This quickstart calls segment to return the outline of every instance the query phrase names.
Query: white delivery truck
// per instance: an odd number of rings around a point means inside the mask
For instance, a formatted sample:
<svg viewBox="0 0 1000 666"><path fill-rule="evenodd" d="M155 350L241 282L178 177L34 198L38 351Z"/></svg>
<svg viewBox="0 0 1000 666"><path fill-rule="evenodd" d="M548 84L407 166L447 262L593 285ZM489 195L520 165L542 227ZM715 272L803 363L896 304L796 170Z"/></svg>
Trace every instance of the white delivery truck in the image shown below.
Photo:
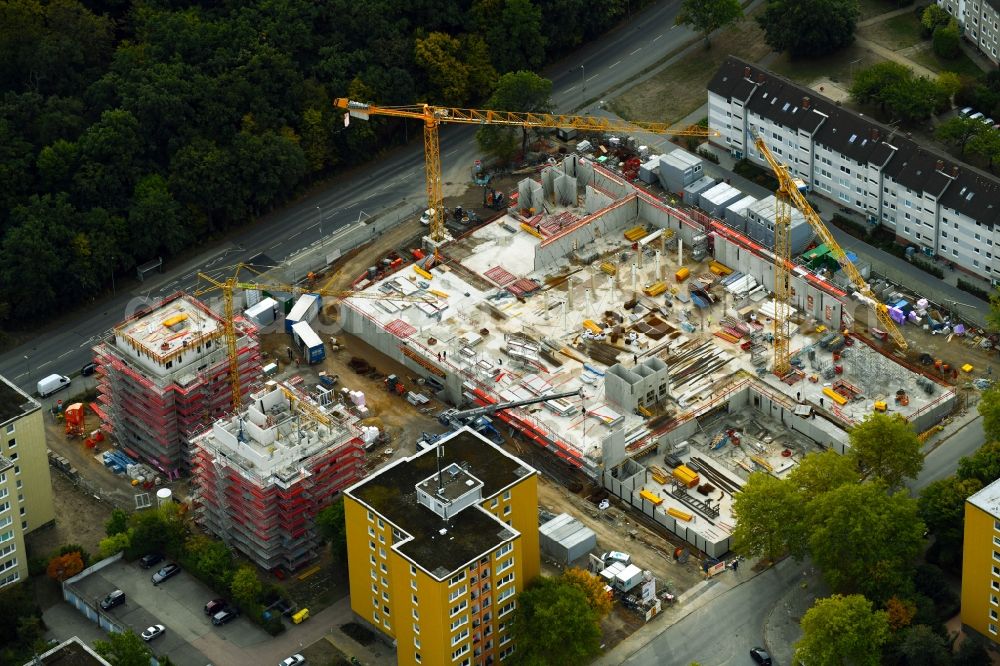
<svg viewBox="0 0 1000 666"><path fill-rule="evenodd" d="M44 398L57 392L69 386L71 381L68 377L57 374L53 374L44 378L37 383L37 391L40 397Z"/></svg>

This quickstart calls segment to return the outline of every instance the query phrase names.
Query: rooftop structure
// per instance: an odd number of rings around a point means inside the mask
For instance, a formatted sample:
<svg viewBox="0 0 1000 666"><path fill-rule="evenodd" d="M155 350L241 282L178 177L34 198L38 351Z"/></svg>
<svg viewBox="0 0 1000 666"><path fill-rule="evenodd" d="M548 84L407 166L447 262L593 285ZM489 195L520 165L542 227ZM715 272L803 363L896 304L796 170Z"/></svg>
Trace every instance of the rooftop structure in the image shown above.
<svg viewBox="0 0 1000 666"><path fill-rule="evenodd" d="M328 411L291 387L270 383L264 389L248 398L244 412L216 421L209 430L192 439L192 469L197 522L267 570L279 567L294 571L316 557L320 545L314 526L315 515L332 501L338 493L359 479L364 454L355 416L338 404Z"/></svg>
<svg viewBox="0 0 1000 666"><path fill-rule="evenodd" d="M102 418L103 426L128 453L171 477L177 476L189 463L188 438L230 410L233 399L222 319L201 302L182 293L177 293L134 315L114 328L108 337L94 348L99 384L99 398L95 406ZM237 335L238 366L244 395L255 387L260 373L260 353L255 325L238 316L235 323Z"/></svg>
<svg viewBox="0 0 1000 666"><path fill-rule="evenodd" d="M344 492L352 608L359 618L396 642L398 664L460 662L468 652L476 663L491 663L503 658L512 651L510 629L517 594L537 576L540 568L536 471L466 427L439 440L435 446L394 463Z"/></svg>
<svg viewBox="0 0 1000 666"><path fill-rule="evenodd" d="M773 255L767 246L694 209L670 206L661 193L648 191L585 158L572 156L518 186L520 200L542 214L521 208L442 247L444 260L432 267L410 267L362 287L385 295L383 300L345 298L340 309L345 328L420 375L433 375L444 387L443 396L456 403L490 404L583 389L583 400L565 399L501 411L492 417L609 487L635 475L627 461L665 450L690 437L688 430L720 410L765 404L807 442L842 450L847 441L846 429L872 412L874 405L904 390L908 399L892 406L924 431L950 410L955 394L943 383L897 363L875 342L858 341L851 347L835 332L868 315L867 306L852 298L852 289L827 267L819 274L800 264L789 275L794 296L791 351L801 369L785 382L766 372L771 362ZM739 448L721 464L739 485L753 469L782 469L784 457L764 443L765 452ZM673 522L672 529L713 554L728 550L728 530L703 519L694 523ZM391 299L420 292L432 301L416 304ZM663 499L662 508L687 506L680 500ZM638 499L642 483L630 489Z"/></svg>
<svg viewBox="0 0 1000 666"><path fill-rule="evenodd" d="M85 666L110 666L112 665L77 637L73 636L45 652L39 655L24 665L25 666Z"/></svg>

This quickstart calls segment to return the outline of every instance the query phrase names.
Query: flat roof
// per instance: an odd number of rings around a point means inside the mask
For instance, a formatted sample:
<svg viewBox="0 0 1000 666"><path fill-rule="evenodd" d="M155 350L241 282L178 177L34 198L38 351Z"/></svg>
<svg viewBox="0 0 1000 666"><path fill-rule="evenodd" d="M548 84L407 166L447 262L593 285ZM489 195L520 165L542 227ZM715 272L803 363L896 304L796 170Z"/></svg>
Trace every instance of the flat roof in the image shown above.
<svg viewBox="0 0 1000 666"><path fill-rule="evenodd" d="M461 511L449 521L444 521L436 512L417 503L415 487L436 473L438 464L437 447L432 447L402 459L347 490L347 494L363 503L412 538L393 547L438 578L442 578L503 543L516 537L517 533L477 505ZM442 470L454 463L483 483L482 498L486 500L521 480L535 474L535 470L515 457L504 452L491 442L466 427L438 442L443 451L440 461Z"/></svg>
<svg viewBox="0 0 1000 666"><path fill-rule="evenodd" d="M40 405L36 402L26 393L10 382L6 377L0 376L0 423L4 423L39 409Z"/></svg>
<svg viewBox="0 0 1000 666"><path fill-rule="evenodd" d="M978 508L995 517L1000 517L1000 479L992 483L969 497L967 501Z"/></svg>
<svg viewBox="0 0 1000 666"><path fill-rule="evenodd" d="M153 309L125 321L114 329L116 344L126 346L162 365L179 355L186 349L203 345L206 341L221 338L224 333L222 320L198 300L185 294L178 293L162 301Z"/></svg>
<svg viewBox="0 0 1000 666"><path fill-rule="evenodd" d="M54 666L110 666L110 662L104 659L77 637L73 636L65 641L37 657L37 661L28 662L26 666L37 663Z"/></svg>

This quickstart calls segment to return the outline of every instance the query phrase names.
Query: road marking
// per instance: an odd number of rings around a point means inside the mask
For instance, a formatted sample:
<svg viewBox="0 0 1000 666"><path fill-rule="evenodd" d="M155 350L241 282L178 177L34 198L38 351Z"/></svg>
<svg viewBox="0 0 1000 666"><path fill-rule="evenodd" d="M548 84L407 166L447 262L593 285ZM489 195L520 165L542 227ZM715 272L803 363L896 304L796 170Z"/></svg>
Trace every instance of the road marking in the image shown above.
<svg viewBox="0 0 1000 666"><path fill-rule="evenodd" d="M642 47L638 48L629 54L632 55L634 55L633 56L638 53L643 49L640 48Z"/></svg>
<svg viewBox="0 0 1000 666"><path fill-rule="evenodd" d="M51 364L51 361L46 361L38 366L39 369Z"/></svg>
<svg viewBox="0 0 1000 666"><path fill-rule="evenodd" d="M568 88L567 88L565 92L567 92L567 93L575 89L576 86L575 85Z"/></svg>
<svg viewBox="0 0 1000 666"><path fill-rule="evenodd" d="M72 353L73 353L71 349L70 351L67 351L57 357L59 359L60 359Z"/></svg>
<svg viewBox="0 0 1000 666"><path fill-rule="evenodd" d="M302 229L294 234L288 237L288 240L291 240L301 235L302 231Z"/></svg>
<svg viewBox="0 0 1000 666"><path fill-rule="evenodd" d="M450 155L455 153L459 149L455 148L445 153L444 154L445 157L448 157Z"/></svg>
<svg viewBox="0 0 1000 666"><path fill-rule="evenodd" d="M376 195L375 194L374 192L372 193L371 193L367 196L365 198L366 201Z"/></svg>
<svg viewBox="0 0 1000 666"><path fill-rule="evenodd" d="M590 81L598 77L600 75L596 74L588 78L585 80Z"/></svg>
<svg viewBox="0 0 1000 666"><path fill-rule="evenodd" d="M655 43L658 40L663 37L663 35L662 33L660 34L651 41Z"/></svg>
<svg viewBox="0 0 1000 666"><path fill-rule="evenodd" d="M671 30L676 29L678 27L676 24L669 29Z"/></svg>
<svg viewBox="0 0 1000 666"><path fill-rule="evenodd" d="M609 66L609 70L611 68L613 68L619 64L620 64L621 60L617 61L613 64Z"/></svg>
<svg viewBox="0 0 1000 666"><path fill-rule="evenodd" d="M306 228L308 229L312 229L318 227L320 223L318 222Z"/></svg>

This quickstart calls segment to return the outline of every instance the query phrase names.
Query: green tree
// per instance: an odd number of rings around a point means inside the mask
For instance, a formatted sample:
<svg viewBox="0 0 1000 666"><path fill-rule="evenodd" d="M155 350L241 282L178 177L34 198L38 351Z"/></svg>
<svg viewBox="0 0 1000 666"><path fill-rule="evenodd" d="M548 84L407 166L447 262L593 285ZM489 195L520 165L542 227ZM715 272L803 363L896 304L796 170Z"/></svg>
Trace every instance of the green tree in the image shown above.
<svg viewBox="0 0 1000 666"><path fill-rule="evenodd" d="M890 86L885 92L886 106L893 116L905 122L911 123L926 119L934 113L943 109L947 102L947 96L936 81L923 76L919 76Z"/></svg>
<svg viewBox="0 0 1000 666"><path fill-rule="evenodd" d="M132 533L131 543L126 553L127 557L131 559L150 552L157 552L175 555L180 554L186 536L187 528L179 511L173 503L154 509L133 513L130 518L130 525Z"/></svg>
<svg viewBox="0 0 1000 666"><path fill-rule="evenodd" d="M233 575L230 590L234 600L242 607L246 609L254 607L257 604L263 588L262 584L256 571L252 566L244 565L237 569Z"/></svg>
<svg viewBox="0 0 1000 666"><path fill-rule="evenodd" d="M130 233L129 252L138 261L144 261L157 256L160 251L174 254L183 249L191 240L193 235L187 225L187 216L179 203L169 191L166 179L159 174L150 174L139 179L134 188L128 213L128 226Z"/></svg>
<svg viewBox="0 0 1000 666"><path fill-rule="evenodd" d="M949 105L953 103L954 96L962 89L962 82L961 78L957 73L945 71L938 74L936 81L938 87L941 93L947 100Z"/></svg>
<svg viewBox="0 0 1000 666"><path fill-rule="evenodd" d="M530 0L475 0L469 13L479 34L483 35L489 47L493 63L498 72L507 73L522 70L538 70L544 61L546 38L542 32L542 11Z"/></svg>
<svg viewBox="0 0 1000 666"><path fill-rule="evenodd" d="M103 559L127 550L129 548L131 541L128 531L112 534L99 542L99 556Z"/></svg>
<svg viewBox="0 0 1000 666"><path fill-rule="evenodd" d="M343 498L333 502L318 513L316 519L316 528L323 541L329 543L334 561L341 563L346 562L347 551L346 525Z"/></svg>
<svg viewBox="0 0 1000 666"><path fill-rule="evenodd" d="M496 90L484 106L489 109L506 111L547 113L551 111L551 102L552 82L529 71L519 71L505 74L500 78ZM516 149L516 143L513 137L517 129L501 126L485 125L477 131L476 137L480 148L503 159L508 160L513 156ZM526 155L530 129L526 127L521 129L521 153Z"/></svg>
<svg viewBox="0 0 1000 666"><path fill-rule="evenodd" d="M1000 331L1000 288L994 288L990 294L989 299L990 306L986 316L987 327L994 332ZM980 411L982 414L982 407L980 404Z"/></svg>
<svg viewBox="0 0 1000 666"><path fill-rule="evenodd" d="M435 93L431 100L449 106L461 106L473 99L481 97L492 89L497 75L489 61L489 51L481 37L469 35L458 38L439 32L433 32L423 39L417 38L415 45L415 62L424 69Z"/></svg>
<svg viewBox="0 0 1000 666"><path fill-rule="evenodd" d="M860 477L854 462L850 457L839 454L832 450L807 454L789 473L787 477L788 482L800 496L803 504L814 497L844 485L857 483Z"/></svg>
<svg viewBox="0 0 1000 666"><path fill-rule="evenodd" d="M964 515L966 499L983 487L980 479L961 479L955 476L950 476L933 482L922 489L918 499L918 507L919 515L935 538L944 560L951 563L960 561L964 537Z"/></svg>
<svg viewBox="0 0 1000 666"><path fill-rule="evenodd" d="M190 536L185 543L184 551L190 565L215 589L225 589L230 586L234 570L232 554L226 544L219 540L200 534Z"/></svg>
<svg viewBox="0 0 1000 666"><path fill-rule="evenodd" d="M111 536L128 531L129 522L129 516L128 512L117 508L112 511L111 517L106 521L105 526L107 536Z"/></svg>
<svg viewBox="0 0 1000 666"><path fill-rule="evenodd" d="M964 154L967 145L971 139L984 129L984 124L978 120L959 116L955 116L941 123L935 130L935 135L938 140L955 145L960 148L960 153Z"/></svg>
<svg viewBox="0 0 1000 666"><path fill-rule="evenodd" d="M952 19L951 15L945 10L936 4L932 3L926 7L921 15L921 26L924 37L930 37L939 26L947 25Z"/></svg>
<svg viewBox="0 0 1000 666"><path fill-rule="evenodd" d="M960 53L960 32L958 24L955 19L951 19L946 25L940 25L934 29L932 42L934 51L939 57L947 59L955 59Z"/></svg>
<svg viewBox="0 0 1000 666"><path fill-rule="evenodd" d="M99 640L94 642L94 648L98 653L114 666L149 666L153 654L145 642L135 633L130 629L123 632L113 632L108 635L108 640Z"/></svg>
<svg viewBox="0 0 1000 666"><path fill-rule="evenodd" d="M880 663L882 654L881 649L891 638L886 612L874 610L870 601L861 595L833 596L818 600L804 615L801 622L803 637L795 646L795 663L826 665L852 664L858 666L876 666Z"/></svg>
<svg viewBox="0 0 1000 666"><path fill-rule="evenodd" d="M921 624L906 628L902 633L902 638L899 648L908 666L943 666L951 664L951 654L944 638L938 634L929 626Z"/></svg>
<svg viewBox="0 0 1000 666"><path fill-rule="evenodd" d="M743 13L739 0L684 0L675 21L675 25L689 25L703 36L706 48L710 47L710 37L711 33L725 26L733 24L742 19Z"/></svg>
<svg viewBox="0 0 1000 666"><path fill-rule="evenodd" d="M982 158L987 159L989 168L992 169L994 163L1000 156L1000 130L985 125L968 143L969 152Z"/></svg>
<svg viewBox="0 0 1000 666"><path fill-rule="evenodd" d="M734 496L732 511L737 520L732 536L732 551L747 557L764 557L772 562L789 551L798 556L802 554L803 503L792 484L766 473L756 473L751 475L739 493Z"/></svg>
<svg viewBox="0 0 1000 666"><path fill-rule="evenodd" d="M794 57L819 57L836 51L853 42L856 24L860 14L858 0L768 0L765 9L755 18L764 32L764 40L774 51L787 52Z"/></svg>
<svg viewBox="0 0 1000 666"><path fill-rule="evenodd" d="M895 86L908 83L912 77L912 72L908 67L893 61L884 61L860 70L854 76L851 84L850 93L853 99L861 104L877 104L885 112L889 96L887 92Z"/></svg>
<svg viewBox="0 0 1000 666"><path fill-rule="evenodd" d="M813 560L822 570L826 581L835 592L860 592L879 603L910 588L916 559L922 546L924 526L917 513L917 502L902 491L889 495L879 483L841 486L812 500L807 507L807 520L810 524L809 549Z"/></svg>
<svg viewBox="0 0 1000 666"><path fill-rule="evenodd" d="M979 666L983 664L989 663L990 659L982 640L975 636L970 635L966 635L953 659L953 666Z"/></svg>
<svg viewBox="0 0 1000 666"><path fill-rule="evenodd" d="M959 461L956 475L961 479L977 479L985 487L1000 478L1000 441L989 440L970 456L962 457ZM991 425L984 415L984 431ZM989 393L996 390L991 389L983 393L984 401Z"/></svg>
<svg viewBox="0 0 1000 666"><path fill-rule="evenodd" d="M545 664L555 666L570 666L584 662L600 652L601 632L597 618L588 603L587 596L575 586L564 581L542 577L519 594L514 624L514 635L518 650L514 653L518 663L529 664Z"/></svg>
<svg viewBox="0 0 1000 666"><path fill-rule="evenodd" d="M920 450L921 446L916 434L910 424L899 414L889 415L875 412L849 431L850 455L864 478L873 478L882 481L892 490L901 485L904 478L916 478L923 466L923 457Z"/></svg>

